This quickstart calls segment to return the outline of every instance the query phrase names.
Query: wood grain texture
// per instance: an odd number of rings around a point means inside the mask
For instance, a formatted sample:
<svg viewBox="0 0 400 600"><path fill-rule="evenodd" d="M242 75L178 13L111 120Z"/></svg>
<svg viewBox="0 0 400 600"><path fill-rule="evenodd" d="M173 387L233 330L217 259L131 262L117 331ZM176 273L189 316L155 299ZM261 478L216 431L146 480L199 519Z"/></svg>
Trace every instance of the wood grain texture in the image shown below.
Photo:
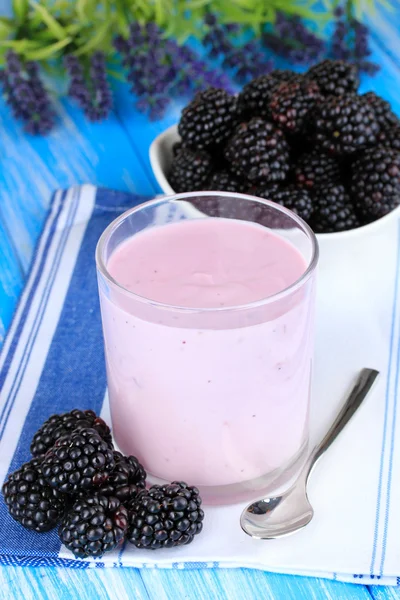
<svg viewBox="0 0 400 600"><path fill-rule="evenodd" d="M174 600L178 599L197 600L261 600L296 600L300 598L318 600L323 599L370 600L370 595L366 587L326 580L305 577L285 576L272 573L242 569L238 570L221 569L215 570L200 571L196 570L176 571L172 574L167 571L157 570L142 570L141 573L152 600Z"/></svg>
<svg viewBox="0 0 400 600"><path fill-rule="evenodd" d="M39 599L48 600L130 600L296 600L303 598L309 600L370 600L371 597L367 587L326 580L303 577L286 576L250 570L188 570L176 571L151 569L147 570L127 569L97 569L79 570L44 567L38 568L5 567L0 570L0 600L35 600ZM383 600L387 597L382 595L375 600ZM398 600L399 596L388 597Z"/></svg>
<svg viewBox="0 0 400 600"><path fill-rule="evenodd" d="M43 568L5 567L0 570L0 600L22 599L27 600L93 600L123 600L127 599L144 600L149 600L150 597L147 592L139 571L135 569L107 569L107 573L94 569L81 571L81 570L53 568Z"/></svg>
<svg viewBox="0 0 400 600"><path fill-rule="evenodd" d="M400 587L389 587L369 586L369 590L371 597L375 600L400 600Z"/></svg>

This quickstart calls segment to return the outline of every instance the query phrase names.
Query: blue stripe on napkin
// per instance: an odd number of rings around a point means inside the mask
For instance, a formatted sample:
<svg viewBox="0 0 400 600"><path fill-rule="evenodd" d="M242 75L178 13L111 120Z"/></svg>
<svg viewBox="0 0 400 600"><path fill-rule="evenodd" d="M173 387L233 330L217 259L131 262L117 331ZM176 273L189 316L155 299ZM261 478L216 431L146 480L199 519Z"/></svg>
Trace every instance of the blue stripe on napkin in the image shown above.
<svg viewBox="0 0 400 600"><path fill-rule="evenodd" d="M50 206L48 220L51 220L50 229L45 244L43 252L38 256L41 238L39 238L32 260L31 267L29 271L27 279L29 280L33 270L33 266L39 261L39 267L37 273L30 291L29 296L22 315L18 324L18 327L13 337L11 345L6 357L3 367L0 372L0 393L2 389L16 348L16 346L19 338L31 303L33 299L40 279L41 271L46 260L48 253L57 225L63 206L63 201L66 194L62 194L55 216L51 216L51 208L55 198L54 196ZM44 228L46 230L46 224Z"/></svg>
<svg viewBox="0 0 400 600"><path fill-rule="evenodd" d="M377 570L379 573L378 577L382 576L385 562L392 478L392 469L396 422L397 418L397 404L399 384L400 360L400 332L396 332L396 323L399 310L400 258L400 220L397 227L396 264L394 276L394 293L392 307L391 330L389 346L387 381L385 397L385 407L382 437L382 447L380 465L374 533L370 569L370 577L375 578ZM394 402L390 405L391 396L390 392L394 381ZM377 553L381 548L381 556L378 569L377 560ZM390 444L389 448L389 435L388 431L389 423L391 423ZM382 498L386 482L386 501ZM387 452L389 452L389 458L387 461Z"/></svg>
<svg viewBox="0 0 400 600"><path fill-rule="evenodd" d="M100 412L106 389L106 380L95 263L95 248L101 233L116 216L145 199L135 196L98 189L96 195L96 204L87 226L59 320L45 363L36 393L26 417L16 450L12 459L9 471L13 471L30 458L29 445L35 432L51 414L66 412L76 407L87 408ZM61 546L56 530L41 535L25 530L8 516L5 504L0 502L0 562L9 563L12 556L19 557L28 554L32 557L46 557L59 560L58 553ZM5 362L3 372L3 384L7 374L34 295L38 287L43 268L65 198L63 195L43 255L35 259L40 261L40 268L33 284L29 299L23 312ZM13 401L17 393L40 323L39 319L33 325L25 351L10 394L2 402L0 439L13 406ZM73 226L80 195L76 193L69 210L68 221L53 259L53 267L43 288L40 315L44 314L54 275L57 270L69 230ZM82 562L70 561L75 564L81 566Z"/></svg>

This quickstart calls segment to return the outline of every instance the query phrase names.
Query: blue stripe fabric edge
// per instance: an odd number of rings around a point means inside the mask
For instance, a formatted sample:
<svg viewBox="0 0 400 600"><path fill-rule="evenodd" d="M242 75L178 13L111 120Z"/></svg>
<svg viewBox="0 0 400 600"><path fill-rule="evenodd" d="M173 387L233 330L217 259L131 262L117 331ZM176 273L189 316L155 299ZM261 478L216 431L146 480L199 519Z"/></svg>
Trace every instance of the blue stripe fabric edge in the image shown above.
<svg viewBox="0 0 400 600"><path fill-rule="evenodd" d="M82 570L98 568L144 569L167 570L176 569L183 570L238 569L261 570L256 566L246 566L222 564L215 561L205 562L194 561L192 562L180 562L164 565L159 565L152 563L145 563L140 565L125 565L118 560L113 562L93 561L89 562L84 560L63 558L54 556L50 557L35 557L22 555L18 556L0 555L0 566L4 565L32 567L58 567ZM305 576L311 576L319 578L345 582L351 582L364 585L396 586L400 586L400 576L388 576L384 577L376 576L371 576L367 574L357 574L335 573L329 574L316 572L315 575L308 574ZM277 571L269 571L263 567L263 572L271 572L279 574ZM301 576L300 572L292 574ZM289 574L285 572L284 576Z"/></svg>
<svg viewBox="0 0 400 600"><path fill-rule="evenodd" d="M379 573L382 577L386 556L386 549L391 499L391 490L393 470L393 458L395 442L395 435L397 416L397 406L399 383L400 359L400 322L397 340L397 353L395 363L396 369L394 387L394 401L390 439L387 493L384 517L384 527L382 545L382 553ZM398 306L397 298L398 288L397 290L400 268L400 219L398 225L397 254L396 277L395 282L396 288L394 304Z"/></svg>
<svg viewBox="0 0 400 600"><path fill-rule="evenodd" d="M29 301L32 297L40 279L40 268L32 286L32 289L15 332L3 366L0 372L0 393L6 377L15 351L19 336L25 322L29 308ZM28 283L35 267L38 257L39 248L49 220L51 220L53 204L57 196L57 191L52 197L46 219L43 228L36 245L26 280L27 284ZM55 216L49 232L49 237L46 243L41 259L41 264L44 264L55 232L57 223L62 211L63 205L66 195L66 191L62 191L61 194L59 207ZM9 331L6 336L4 342L4 346L8 341L8 337L13 326L26 286L25 285L18 302L10 326Z"/></svg>
<svg viewBox="0 0 400 600"><path fill-rule="evenodd" d="M391 383L392 365L392 360L395 343L394 340L394 332L398 308L398 293L400 270L400 219L398 222L396 264L394 278L394 292L392 310L391 331L389 349L387 383L385 397L385 409L382 439L382 446L378 487L377 502L375 525L370 568L370 576L374 578L376 556L378 548L379 529L381 521L381 501L383 482L386 443L388 422L389 392ZM382 541L382 554L379 575L382 575L384 563L384 549L386 542L386 536L384 531L384 537ZM397 389L395 389L394 412L395 413L397 398ZM395 378L398 383L398 373L400 366L398 363ZM391 479L389 476L388 487L388 494L390 497L390 483ZM386 512L391 499L387 498L386 508ZM395 426L395 420L393 416L392 428ZM398 346L397 357L399 352L399 344Z"/></svg>
<svg viewBox="0 0 400 600"><path fill-rule="evenodd" d="M69 229L72 224L79 205L77 192L75 193L68 214L65 226L62 232L59 243L54 255L54 259L45 285L38 310L38 318L33 325L28 337L27 344L25 348L11 388L8 396L0 414L0 442L1 440L16 397L35 342L36 337L44 316L49 297L57 272L69 233ZM19 323L19 331L22 331L24 324L29 313L30 304L27 300L27 305L21 320L23 324ZM41 269L39 268L38 275L30 293L30 298L32 298L39 283L42 276ZM47 252L44 252L40 265L44 266L47 256ZM17 331L15 335L18 344ZM7 411L5 416L3 414Z"/></svg>

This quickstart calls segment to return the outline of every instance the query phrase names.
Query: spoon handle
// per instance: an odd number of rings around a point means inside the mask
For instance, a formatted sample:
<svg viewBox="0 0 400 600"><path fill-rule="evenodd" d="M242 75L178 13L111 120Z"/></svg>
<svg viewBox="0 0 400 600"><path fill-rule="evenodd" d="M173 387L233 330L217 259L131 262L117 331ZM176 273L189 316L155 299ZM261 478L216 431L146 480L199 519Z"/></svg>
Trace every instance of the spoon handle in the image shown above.
<svg viewBox="0 0 400 600"><path fill-rule="evenodd" d="M355 383L344 404L329 430L319 444L314 449L307 462L308 469L307 473L307 477L318 460L331 445L360 406L367 395L379 374L376 370L365 368L360 371Z"/></svg>

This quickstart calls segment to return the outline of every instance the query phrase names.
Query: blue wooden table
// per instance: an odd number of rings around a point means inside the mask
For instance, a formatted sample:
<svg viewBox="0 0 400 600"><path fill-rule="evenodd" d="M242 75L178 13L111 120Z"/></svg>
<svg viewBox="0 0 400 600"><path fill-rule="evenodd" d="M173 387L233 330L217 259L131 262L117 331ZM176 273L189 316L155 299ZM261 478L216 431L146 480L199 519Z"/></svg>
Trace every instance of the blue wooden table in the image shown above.
<svg viewBox="0 0 400 600"><path fill-rule="evenodd" d="M148 146L156 135L179 118L180 107L177 103L161 122L151 123L134 109L126 86L118 84L115 90L115 109L108 121L96 125L88 123L77 108L68 100L58 101L58 127L46 138L34 138L24 134L19 124L13 120L4 102L0 103L0 346L6 332L23 285L37 237L41 229L50 197L55 189L88 182L101 186L144 194L153 194L159 191L151 171L148 159ZM167 600L171 599L222 600L296 599L300 598L358 600L373 598L377 600L400 600L400 588L370 587L327 580L288 576L249 570L201 570L171 571L126 569L82 570L53 568L8 567L0 567L0 599L104 599ZM394 15L381 15L374 19L373 57L382 67L382 75L373 80L365 78L363 88L376 90L391 101L395 110L400 114L400 101L397 94L400 78L400 55L397 48L400 12Z"/></svg>

